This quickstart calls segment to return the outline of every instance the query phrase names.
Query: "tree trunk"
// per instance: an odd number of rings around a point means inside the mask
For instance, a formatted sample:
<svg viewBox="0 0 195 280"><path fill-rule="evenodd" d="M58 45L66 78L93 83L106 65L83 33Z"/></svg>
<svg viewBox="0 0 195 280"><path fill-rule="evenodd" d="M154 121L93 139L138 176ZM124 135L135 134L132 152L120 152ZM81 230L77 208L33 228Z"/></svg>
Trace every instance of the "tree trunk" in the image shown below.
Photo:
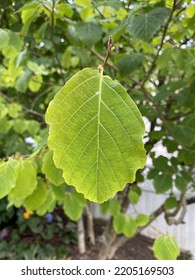
<svg viewBox="0 0 195 280"><path fill-rule="evenodd" d="M87 252L86 251L85 236L84 225L83 218L83 214L77 222L77 232L78 248L80 254Z"/></svg>
<svg viewBox="0 0 195 280"><path fill-rule="evenodd" d="M86 209L87 221L87 229L89 238L90 244L95 245L95 237L94 228L93 217L91 211L90 204L87 204L85 208Z"/></svg>
<svg viewBox="0 0 195 280"><path fill-rule="evenodd" d="M112 224L112 220L113 222L112 216L109 220L107 225L101 237L102 245L100 249L100 250L99 254L98 259L103 260L107 259L109 252L113 244L117 237L117 235L114 230Z"/></svg>

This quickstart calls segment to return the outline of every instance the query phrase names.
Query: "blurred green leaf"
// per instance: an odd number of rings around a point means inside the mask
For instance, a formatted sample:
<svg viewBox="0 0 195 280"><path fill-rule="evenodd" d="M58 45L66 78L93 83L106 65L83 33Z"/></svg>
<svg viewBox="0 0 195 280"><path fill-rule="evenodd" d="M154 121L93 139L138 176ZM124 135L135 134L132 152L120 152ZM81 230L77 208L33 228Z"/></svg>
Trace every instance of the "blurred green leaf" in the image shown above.
<svg viewBox="0 0 195 280"><path fill-rule="evenodd" d="M163 235L157 238L154 243L153 248L154 254L157 259L162 260L176 260L176 259L180 252L180 250L174 238L174 237L171 236L167 234L168 235Z"/></svg>

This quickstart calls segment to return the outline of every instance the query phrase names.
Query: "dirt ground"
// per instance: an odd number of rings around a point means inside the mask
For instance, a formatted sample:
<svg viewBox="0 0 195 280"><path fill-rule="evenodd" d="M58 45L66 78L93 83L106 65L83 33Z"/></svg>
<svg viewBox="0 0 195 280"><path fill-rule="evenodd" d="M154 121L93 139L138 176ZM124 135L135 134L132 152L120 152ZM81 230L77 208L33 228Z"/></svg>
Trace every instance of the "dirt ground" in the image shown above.
<svg viewBox="0 0 195 280"><path fill-rule="evenodd" d="M152 251L152 247L154 240L148 237L141 235L139 235L135 237L130 239L125 245L118 249L113 259L118 260L116 259L125 260L151 260L155 259ZM69 248L69 254L68 259L76 260L81 259L90 259L92 260L97 259L99 252L100 248L102 244L96 240L96 244L93 246L87 244L87 252L84 254L79 254L76 247L73 248ZM95 228L96 238L101 235L102 232L105 226L105 221L99 220L99 219L95 221Z"/></svg>
<svg viewBox="0 0 195 280"><path fill-rule="evenodd" d="M139 235L135 237L130 239L125 245L121 246L115 254L113 260L155 260L155 258L153 254L152 248L154 240L154 239L151 238L140 234ZM100 242L96 241L96 245L92 246L86 243L87 249L85 254L79 254L76 246L74 247L69 248L69 252L68 259L73 260L94 260L98 259L99 250L102 245ZM95 223L94 227L96 235L96 239L102 232L105 226L105 221L99 219L95 221ZM182 249L180 256L177 258L183 260L187 259L191 259L192 257L191 253L188 251L183 251Z"/></svg>

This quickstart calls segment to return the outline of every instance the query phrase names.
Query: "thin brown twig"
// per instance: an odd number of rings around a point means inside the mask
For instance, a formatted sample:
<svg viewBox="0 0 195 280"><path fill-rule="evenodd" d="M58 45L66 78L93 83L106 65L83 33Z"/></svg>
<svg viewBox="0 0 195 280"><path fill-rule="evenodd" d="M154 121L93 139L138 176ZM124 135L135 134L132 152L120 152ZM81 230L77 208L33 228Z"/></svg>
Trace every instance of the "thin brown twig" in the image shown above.
<svg viewBox="0 0 195 280"><path fill-rule="evenodd" d="M103 71L103 70L105 67L107 63L108 59L112 52L113 45L113 41L111 36L109 36L107 47L107 51L105 59L103 60L103 64L99 65L98 68L98 69L100 72Z"/></svg>
<svg viewBox="0 0 195 280"><path fill-rule="evenodd" d="M145 78L142 82L142 86L144 86L144 85L152 73L155 67L156 62L159 56L164 44L164 40L168 29L168 27L172 19L174 11L175 11L176 5L176 0L174 0L171 12L169 17L165 25L164 26L164 30L163 32L161 41L157 52L155 56L147 73Z"/></svg>

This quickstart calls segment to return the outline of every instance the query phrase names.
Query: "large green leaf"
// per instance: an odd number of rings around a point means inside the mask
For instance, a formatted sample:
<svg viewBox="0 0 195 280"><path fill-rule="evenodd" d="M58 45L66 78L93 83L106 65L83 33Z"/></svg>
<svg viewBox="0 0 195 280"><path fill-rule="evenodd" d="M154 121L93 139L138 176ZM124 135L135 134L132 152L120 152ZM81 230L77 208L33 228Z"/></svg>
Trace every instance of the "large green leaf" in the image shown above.
<svg viewBox="0 0 195 280"><path fill-rule="evenodd" d="M157 238L154 243L153 248L154 254L157 259L164 260L175 260L179 254L180 250L174 238L171 236L167 234L168 235L163 235Z"/></svg>
<svg viewBox="0 0 195 280"><path fill-rule="evenodd" d="M129 28L129 32L135 36L137 38L147 41L149 41L152 37L159 29L162 25L168 16L170 12L168 9L164 8L156 8L148 13L140 15L134 18L130 24L128 30Z"/></svg>
<svg viewBox="0 0 195 280"><path fill-rule="evenodd" d="M114 196L116 192L123 189L127 182L134 182L136 170L144 167L146 158L145 151L143 145L142 138L145 129L141 114L134 103L120 84L109 77L105 76L97 70L87 69L83 69L68 81L64 87L60 90L51 103L46 113L46 121L50 126L50 130L48 142L49 146L54 152L54 162L57 167L63 169L63 175L67 184L75 186L78 192L83 193L86 198L100 203Z"/></svg>
<svg viewBox="0 0 195 280"><path fill-rule="evenodd" d="M0 198L2 198L8 194L15 186L16 180L16 176L15 165L14 165L16 161L14 160L10 160L6 162L0 162Z"/></svg>

